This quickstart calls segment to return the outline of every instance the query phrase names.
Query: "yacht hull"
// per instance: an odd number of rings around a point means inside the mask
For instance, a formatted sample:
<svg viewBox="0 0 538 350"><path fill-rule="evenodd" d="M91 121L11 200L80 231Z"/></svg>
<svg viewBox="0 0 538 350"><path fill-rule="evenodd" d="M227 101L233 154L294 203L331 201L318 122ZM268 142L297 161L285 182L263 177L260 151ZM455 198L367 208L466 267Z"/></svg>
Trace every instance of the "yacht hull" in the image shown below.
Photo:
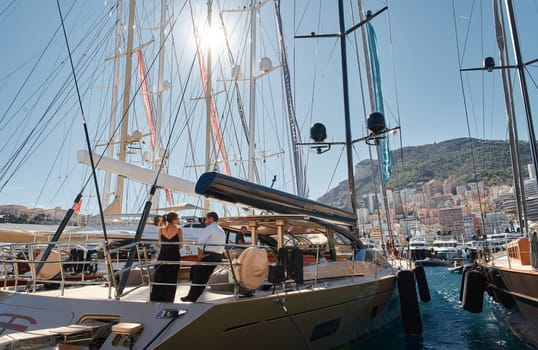
<svg viewBox="0 0 538 350"><path fill-rule="evenodd" d="M278 347L300 349L327 349L348 343L355 339L365 337L376 329L396 319L399 313L398 303L394 303L396 276L389 276L356 283L348 281L340 286L332 286L330 281L320 288L295 290L286 293L270 294L265 297L242 298L231 301L210 303L161 303L133 301L77 299L29 294L0 292L0 320L2 324L1 335L6 341L6 335L24 331L29 334L38 329L40 334L49 329L80 323L85 324L81 320L103 320L110 319L116 322L141 323L143 330L133 345L133 349L153 348L158 349L176 349L180 346L189 348L209 346L226 349L244 345L261 349ZM101 349L118 349L113 343L117 335L109 332L101 345ZM165 309L181 311L178 318L156 318Z"/></svg>
<svg viewBox="0 0 538 350"><path fill-rule="evenodd" d="M342 345L367 335L382 325L395 319L399 310L391 310L390 301L394 291L395 277L386 278L358 285L324 289L312 292L303 292L256 300L243 300L233 304L217 305L169 339L162 343L158 349L175 349L179 343L188 347L204 345L204 339L211 339L211 344L218 344L222 348L234 348L241 344L261 349L289 348L298 349L327 349Z"/></svg>
<svg viewBox="0 0 538 350"><path fill-rule="evenodd" d="M515 307L504 309L510 313L502 312L495 313L498 319L503 323L519 338L526 343L534 348L538 348L538 334L535 332L538 327L538 272L531 270L521 270L502 267L488 267L488 274L491 274L493 268L499 272L505 285L505 289L513 298L515 302ZM492 288L501 289L503 286L496 285Z"/></svg>

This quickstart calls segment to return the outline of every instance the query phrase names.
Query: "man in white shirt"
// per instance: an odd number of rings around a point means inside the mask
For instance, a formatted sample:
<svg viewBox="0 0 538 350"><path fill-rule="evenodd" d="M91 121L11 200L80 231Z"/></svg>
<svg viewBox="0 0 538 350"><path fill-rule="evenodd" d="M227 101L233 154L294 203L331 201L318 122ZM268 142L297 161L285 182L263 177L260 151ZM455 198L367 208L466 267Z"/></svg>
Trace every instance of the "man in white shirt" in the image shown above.
<svg viewBox="0 0 538 350"><path fill-rule="evenodd" d="M198 236L198 257L201 262L213 263L221 261L225 250L224 246L226 239L225 231L218 225L218 215L214 212L210 212L206 214L205 221L206 229ZM195 265L191 266L190 277L192 285L187 296L180 298L185 302L195 302L203 292L211 274L216 266L212 264L204 265Z"/></svg>
<svg viewBox="0 0 538 350"><path fill-rule="evenodd" d="M206 228L199 234L198 241L198 256L202 258L210 253L222 255L225 251L224 247L226 236L224 231L218 224L218 215L214 212L208 212L205 218L205 222Z"/></svg>

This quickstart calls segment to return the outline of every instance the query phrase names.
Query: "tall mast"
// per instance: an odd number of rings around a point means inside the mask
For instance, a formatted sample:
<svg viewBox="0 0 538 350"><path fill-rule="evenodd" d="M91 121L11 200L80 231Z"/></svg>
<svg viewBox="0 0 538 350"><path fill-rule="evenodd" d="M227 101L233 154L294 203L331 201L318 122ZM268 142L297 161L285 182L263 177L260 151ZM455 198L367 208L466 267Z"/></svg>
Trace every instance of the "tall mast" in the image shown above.
<svg viewBox="0 0 538 350"><path fill-rule="evenodd" d="M516 120L515 119L515 113L513 93L513 86L510 72L502 68L501 72L507 117L507 124L509 135L511 162L513 172L513 176L516 204L516 211L518 222L520 228L526 227L524 218L527 217L526 205L524 200L525 196L524 185L523 179L521 175L521 168L520 153L518 141L519 140ZM500 1L494 0L494 9L495 26L497 41L497 45L499 49L500 63L502 67L509 66L509 58L508 49L506 45L506 33L504 23L504 18L500 6Z"/></svg>
<svg viewBox="0 0 538 350"><path fill-rule="evenodd" d="M123 2L119 0L117 10L116 29L115 50L114 55L113 82L111 104L110 124L109 131L109 140L113 140L115 139L118 98L118 93L120 81L119 75L122 31L122 14ZM106 171L105 175L103 192L105 204L108 204L111 184L111 173ZM114 158L115 148L113 141L106 151L109 158Z"/></svg>
<svg viewBox="0 0 538 350"><path fill-rule="evenodd" d="M165 89L163 85L164 77L164 61L165 57L164 53L165 35L165 29L167 24L166 9L166 0L161 0L161 17L159 53L158 72L158 85L156 110L155 127L155 157L158 157L162 146L161 130L162 128L162 112L163 98L162 96Z"/></svg>
<svg viewBox="0 0 538 350"><path fill-rule="evenodd" d="M376 111L374 94L372 90L373 82L367 43L366 29L363 25L361 28L361 35L363 43L363 53L364 55L369 95L368 93L371 111ZM373 164L370 164L372 173L373 190L375 199L378 206L378 214L377 216L379 224L381 240L383 244L383 233L382 229L383 227L381 217L379 213L380 202L379 201L375 177L373 175L374 173ZM386 199L386 188L381 178L380 184L381 182L382 193L386 210L388 210L388 203ZM359 18L361 22L364 20L364 13L362 4L362 0L358 0ZM378 145L376 145L376 149L380 174L382 174L381 165L381 159ZM390 218L388 214L386 218L389 231L391 231L390 224ZM372 151L370 147L368 149L370 159L372 159Z"/></svg>
<svg viewBox="0 0 538 350"><path fill-rule="evenodd" d="M124 162L126 159L126 155L128 135L128 114L130 102L131 79L133 44L133 33L135 13L135 0L130 0L129 18L128 27L128 36L126 53L125 78L125 84L123 98L122 120L121 127L121 135L119 155L119 160ZM123 197L125 177L120 175L118 178L117 182L116 205L120 212L123 207Z"/></svg>
<svg viewBox="0 0 538 350"><path fill-rule="evenodd" d="M346 32L345 25L343 0L338 0L339 20L340 51L341 53L342 79L342 83L344 103L345 133L345 141L347 161L348 183L349 190L352 210L355 215L357 214L356 191L355 186L353 162L351 126L349 99L348 74L347 63Z"/></svg>
<svg viewBox="0 0 538 350"><path fill-rule="evenodd" d="M163 96L164 88L163 84L164 68L164 62L165 56L164 52L165 34L165 30L167 22L166 13L166 0L161 0L161 10L159 51L158 74L156 114L155 115L155 145L153 157L153 168L158 169L162 161L161 156L164 157L164 154L161 155L162 141L161 135L162 123L162 114ZM155 209L159 209L159 191L156 191L154 197L154 202L157 204Z"/></svg>
<svg viewBox="0 0 538 350"><path fill-rule="evenodd" d="M255 76L256 56L256 11L257 9L255 0L251 0L250 7L251 12L250 17L250 25L251 29L250 36L251 41L250 46L250 82L249 105L249 143L248 148L248 170L247 181L253 181L254 175L255 153L255 106L256 80Z"/></svg>
<svg viewBox="0 0 538 350"><path fill-rule="evenodd" d="M210 153L211 145L211 116L212 82L212 58L211 45L207 45L207 76L206 103L206 154L205 158L206 172L211 172L211 157ZM208 3L207 22L208 20L208 29L211 30L212 22L212 0L209 0ZM204 209L206 212L209 211L210 201L206 198L204 201Z"/></svg>
<svg viewBox="0 0 538 350"><path fill-rule="evenodd" d="M530 101L528 93L523 61L520 48L515 19L512 1L510 0L505 1L512 40L514 52L516 68L517 68L524 105L526 115L527 127L529 135L529 141L534 170L538 174L538 157L536 144L536 140L531 111ZM528 218L525 218L525 227L527 233L528 231Z"/></svg>

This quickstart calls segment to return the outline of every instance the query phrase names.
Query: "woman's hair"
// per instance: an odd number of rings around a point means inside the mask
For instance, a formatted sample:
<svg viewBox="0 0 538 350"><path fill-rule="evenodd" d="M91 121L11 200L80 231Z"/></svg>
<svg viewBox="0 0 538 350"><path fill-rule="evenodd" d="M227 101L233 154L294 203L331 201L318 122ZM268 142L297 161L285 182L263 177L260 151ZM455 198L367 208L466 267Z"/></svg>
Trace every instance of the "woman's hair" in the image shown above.
<svg viewBox="0 0 538 350"><path fill-rule="evenodd" d="M176 219L180 218L179 217L177 213L173 212L166 213L168 214L163 215L163 221L164 221L169 224Z"/></svg>
<svg viewBox="0 0 538 350"><path fill-rule="evenodd" d="M172 223L175 219L179 218L178 214L174 212L170 212L164 215L154 217L154 224L157 226L163 226L163 225Z"/></svg>

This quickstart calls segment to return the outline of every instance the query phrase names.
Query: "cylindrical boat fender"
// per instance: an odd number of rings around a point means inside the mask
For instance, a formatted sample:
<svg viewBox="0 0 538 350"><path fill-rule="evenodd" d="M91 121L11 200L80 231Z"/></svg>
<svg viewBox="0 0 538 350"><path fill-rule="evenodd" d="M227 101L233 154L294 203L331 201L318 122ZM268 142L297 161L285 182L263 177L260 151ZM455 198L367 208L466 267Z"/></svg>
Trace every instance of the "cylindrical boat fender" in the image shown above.
<svg viewBox="0 0 538 350"><path fill-rule="evenodd" d="M399 295L402 320L404 329L407 334L414 334L421 335L423 330L415 284L415 279L413 271L409 270L403 270L398 272L397 276Z"/></svg>
<svg viewBox="0 0 538 350"><path fill-rule="evenodd" d="M500 303L500 304L509 309L513 308L516 304L515 300L512 295L505 292L507 288L501 273L497 268L492 268L488 269L489 278L496 288L493 288L491 291L496 302Z"/></svg>
<svg viewBox="0 0 538 350"><path fill-rule="evenodd" d="M427 302L431 301L431 297L430 295L429 288L426 276L424 267L422 266L419 266L415 267L414 272L418 289L421 301L423 302Z"/></svg>
<svg viewBox="0 0 538 350"><path fill-rule="evenodd" d="M474 270L469 270L465 275L465 279L463 289L462 305L465 310L474 313L478 313L482 312L484 295L484 291L485 287L484 278L481 272Z"/></svg>
<svg viewBox="0 0 538 350"><path fill-rule="evenodd" d="M460 282L460 286L459 301L462 302L463 298L463 293L465 286L464 287L465 281L465 277L467 272L471 270L473 268L470 266L465 266L462 271L462 277Z"/></svg>

